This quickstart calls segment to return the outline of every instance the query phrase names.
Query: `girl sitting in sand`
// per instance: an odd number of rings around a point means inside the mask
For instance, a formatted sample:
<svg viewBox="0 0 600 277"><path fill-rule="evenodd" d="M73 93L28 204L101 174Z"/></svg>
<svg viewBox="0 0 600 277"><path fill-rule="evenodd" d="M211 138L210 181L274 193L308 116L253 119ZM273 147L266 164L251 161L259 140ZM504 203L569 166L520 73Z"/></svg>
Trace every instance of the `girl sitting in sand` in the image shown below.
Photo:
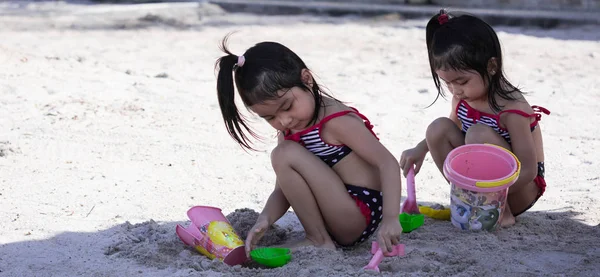
<svg viewBox="0 0 600 277"><path fill-rule="evenodd" d="M392 154L379 142L368 119L357 110L346 105L322 91L304 62L292 51L277 42L261 42L250 48L242 55L236 56L227 49L227 36L222 43L222 50L227 54L217 61L218 76L217 85L218 100L226 128L233 139L246 149L252 149L249 135L257 137L234 103L234 84L245 107L269 123L278 133L278 144L271 154L272 166L276 175L275 187L257 221L246 238L246 251L250 252L270 225L284 215L291 205L306 232L306 239L295 246L309 244L321 247L335 248L334 242L342 246L348 246L363 242L379 228L377 239L383 251L388 252L398 243L402 230L398 218L401 193L401 174L399 166Z"/></svg>
<svg viewBox="0 0 600 277"><path fill-rule="evenodd" d="M538 122L541 118L541 113L550 114L545 108L530 105L521 91L507 80L503 73L503 62L500 43L496 34L492 27L479 18L470 15L449 13L443 10L430 19L426 28L426 40L430 66L434 82L438 90L438 96L444 97L444 87L452 93L451 110L450 116L436 119L428 126L425 139L414 148L404 151L401 156L399 163L405 174L411 166L415 165L415 172L419 171L428 150L440 172L446 157L451 150L464 144L487 143L498 145L511 150L518 158L522 164L520 175L515 184L510 187L506 208L501 221L502 226L515 224L515 217L531 208L544 193L546 185L544 179L544 154L542 140L542 132Z"/></svg>

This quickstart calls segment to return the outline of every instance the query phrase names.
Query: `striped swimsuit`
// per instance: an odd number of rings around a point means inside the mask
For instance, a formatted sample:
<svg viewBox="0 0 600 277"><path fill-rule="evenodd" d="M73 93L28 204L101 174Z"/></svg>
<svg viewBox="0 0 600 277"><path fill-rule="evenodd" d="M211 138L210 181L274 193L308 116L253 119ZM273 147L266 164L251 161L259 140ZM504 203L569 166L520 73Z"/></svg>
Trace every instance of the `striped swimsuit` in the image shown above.
<svg viewBox="0 0 600 277"><path fill-rule="evenodd" d="M321 132L327 122L332 119L353 113L360 117L365 123L365 125L376 138L377 137L369 120L355 109L343 111L329 115L316 124L300 132L293 134L286 132L284 138L287 140L291 140L299 143L329 166L332 167L353 151L347 145L337 145L326 143L321 136ZM351 198L353 198L365 218L367 226L359 238L353 243L345 246L355 245L363 242L371 236L377 228L382 218L382 211L383 201L382 192L367 188L348 184L344 184Z"/></svg>
<svg viewBox="0 0 600 277"><path fill-rule="evenodd" d="M483 124L490 127L506 140L510 146L511 142L509 131L499 124L501 115L505 113L514 113L526 117L532 117L536 120L529 125L532 132L536 129L543 113L549 115L551 111L539 106L531 106L535 113L528 114L520 110L508 110L502 111L497 114L492 114L481 112L469 106L467 102L461 99L456 108L456 114L462 126L461 129L465 135L469 128L475 124ZM546 188L544 162L538 162L537 175L534 180L535 183L540 189L536 199L523 211L513 214L516 216L531 208L543 194Z"/></svg>
<svg viewBox="0 0 600 277"><path fill-rule="evenodd" d="M496 114L492 114L481 112L469 106L467 102L462 99L456 107L456 112L457 116L460 121L462 126L461 130L465 133L473 125L478 123L486 125L490 127L502 137L510 144L511 143L509 131L499 125L500 116L505 113L515 113L525 117L533 117L536 119L530 125L531 131L534 131L541 119L542 114L540 113L551 114L548 110L542 107L536 106L532 106L534 113L531 115L519 110L506 110Z"/></svg>
<svg viewBox="0 0 600 277"><path fill-rule="evenodd" d="M331 167L332 167L352 151L347 145L336 145L325 143L321 137L321 131L325 123L334 118L346 115L350 113L354 113L364 120L367 127L375 137L377 137L372 130L373 127L368 119L354 108L351 110L343 111L332 114L324 118L318 123L300 132L293 134L286 133L285 138L287 140L293 140L303 145L308 150L317 156Z"/></svg>

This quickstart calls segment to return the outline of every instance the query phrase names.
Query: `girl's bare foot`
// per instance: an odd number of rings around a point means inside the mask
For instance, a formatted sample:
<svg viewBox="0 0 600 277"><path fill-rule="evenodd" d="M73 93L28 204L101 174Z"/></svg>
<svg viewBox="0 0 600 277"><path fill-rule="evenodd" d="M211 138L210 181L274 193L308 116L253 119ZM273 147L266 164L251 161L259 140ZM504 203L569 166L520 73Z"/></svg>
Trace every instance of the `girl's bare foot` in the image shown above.
<svg viewBox="0 0 600 277"><path fill-rule="evenodd" d="M508 204L506 204L505 209L502 216L500 223L500 226L503 227L508 227L514 225L516 222L516 220L512 213Z"/></svg>

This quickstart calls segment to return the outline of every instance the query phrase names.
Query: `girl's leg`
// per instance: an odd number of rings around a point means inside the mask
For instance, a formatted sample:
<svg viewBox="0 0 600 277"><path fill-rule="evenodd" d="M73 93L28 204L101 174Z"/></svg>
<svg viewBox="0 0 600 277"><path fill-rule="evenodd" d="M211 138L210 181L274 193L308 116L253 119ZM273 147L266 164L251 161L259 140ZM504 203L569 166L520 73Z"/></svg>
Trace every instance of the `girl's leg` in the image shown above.
<svg viewBox="0 0 600 277"><path fill-rule="evenodd" d="M470 127L465 137L465 144L479 144L488 143L500 146L505 148L511 151L511 147L504 138L503 138L495 131L491 127L481 124L476 124ZM501 226L509 226L515 224L515 218L511 210L510 197L510 191L507 200L507 205L505 205L505 210L502 217L500 222Z"/></svg>
<svg viewBox="0 0 600 277"><path fill-rule="evenodd" d="M463 134L461 131L452 120L446 117L442 117L433 121L428 127L426 133L426 142L432 157L436 165L442 174L443 176L443 164L449 152L455 148L463 145L465 139Z"/></svg>
<svg viewBox="0 0 600 277"><path fill-rule="evenodd" d="M277 176L277 183L297 215L305 230L307 240L318 246L335 247L329 235L329 232L339 244L349 244L360 237L367 225L364 217L354 201L348 193L343 182L339 177L329 166L296 142L284 141L275 148L271 155L272 165Z"/></svg>

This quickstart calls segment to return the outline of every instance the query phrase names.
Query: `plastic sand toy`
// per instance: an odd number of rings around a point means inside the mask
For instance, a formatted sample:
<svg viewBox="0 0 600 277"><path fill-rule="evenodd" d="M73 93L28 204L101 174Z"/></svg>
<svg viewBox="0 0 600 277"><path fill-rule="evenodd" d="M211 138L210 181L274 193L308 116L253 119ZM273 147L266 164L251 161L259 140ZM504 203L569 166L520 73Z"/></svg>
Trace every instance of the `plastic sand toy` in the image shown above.
<svg viewBox="0 0 600 277"><path fill-rule="evenodd" d="M411 166L406 177L407 181L407 197L402 205L400 212L410 214L420 214L420 211L418 207L416 199L415 184L415 179L414 168Z"/></svg>
<svg viewBox="0 0 600 277"><path fill-rule="evenodd" d="M399 219L401 225L404 233L409 233L423 225L424 221L424 215L420 213L420 210L417 204L415 191L414 168L411 167L406 177L407 181L407 197L401 208Z"/></svg>
<svg viewBox="0 0 600 277"><path fill-rule="evenodd" d="M238 265L244 263L247 259L243 242L239 237L219 208L207 206L194 206L188 210L187 215L191 220L191 224L186 228L178 224L176 227L176 234L184 244L194 247L197 251L211 259L218 259L231 266Z"/></svg>
<svg viewBox="0 0 600 277"><path fill-rule="evenodd" d="M422 214L415 214L401 213L399 216L399 220L403 230L403 233L408 233L418 228L424 224L424 215Z"/></svg>
<svg viewBox="0 0 600 277"><path fill-rule="evenodd" d="M493 231L498 229L504 212L510 187L518 179L521 168L521 164L517 157L510 150L491 144L468 144L456 148L449 153L444 161L443 170L444 175L451 184L450 197L451 222L457 229L476 231Z"/></svg>
<svg viewBox="0 0 600 277"><path fill-rule="evenodd" d="M251 259L258 263L266 266L271 268L280 267L286 264L290 261L292 256L289 248L270 248L258 248L250 252Z"/></svg>
<svg viewBox="0 0 600 277"><path fill-rule="evenodd" d="M451 213L450 209L435 209L430 207L424 206L419 206L419 211L420 209L421 213L431 218L441 220L447 220L449 221L451 217Z"/></svg>
<svg viewBox="0 0 600 277"><path fill-rule="evenodd" d="M383 254L383 253L377 242L373 241L375 242L372 242L371 253L372 254L374 255L370 261L367 266L364 267L364 269L375 270L373 271L380 272L378 265L380 264L383 259L383 257L404 256L405 254L405 248L404 244L399 244L394 246L392 252L385 254Z"/></svg>

